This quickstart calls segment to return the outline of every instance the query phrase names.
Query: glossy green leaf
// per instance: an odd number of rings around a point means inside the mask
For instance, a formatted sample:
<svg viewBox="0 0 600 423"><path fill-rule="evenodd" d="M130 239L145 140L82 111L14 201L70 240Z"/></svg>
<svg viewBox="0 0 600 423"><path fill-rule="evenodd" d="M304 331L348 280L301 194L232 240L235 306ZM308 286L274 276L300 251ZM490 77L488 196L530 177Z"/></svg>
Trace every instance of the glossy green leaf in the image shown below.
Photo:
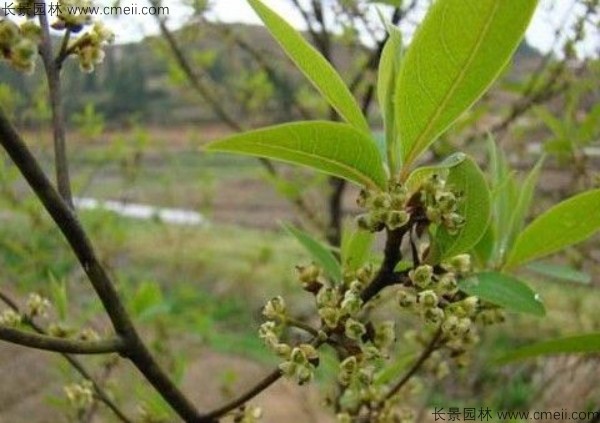
<svg viewBox="0 0 600 423"><path fill-rule="evenodd" d="M507 261L507 267L512 268L524 263L549 255L588 238L600 229L600 189L595 189L575 196L556 205L538 217L521 232L516 241Z"/></svg>
<svg viewBox="0 0 600 423"><path fill-rule="evenodd" d="M400 66L403 48L402 41L402 35L399 29L392 25L388 25L388 29L389 37L382 51L379 67L377 89L379 105L383 115L385 128L388 162L391 173L393 174L398 170L399 140L395 126L394 97L397 75Z"/></svg>
<svg viewBox="0 0 600 423"><path fill-rule="evenodd" d="M296 238L299 242L312 256L316 264L320 265L325 271L329 277L336 281L340 281L342 278L341 268L339 263L329 248L319 241L315 239L310 235L305 232L298 229L291 225L285 225L284 223L283 228Z"/></svg>
<svg viewBox="0 0 600 423"><path fill-rule="evenodd" d="M489 189L484 174L474 160L467 156L459 165L450 168L446 182L446 186L461 194L460 200L457 212L464 217L466 224L455 234L449 234L446 229L442 227L437 230L434 237L435 248L438 258L442 259L468 252L478 243L485 233L489 224L491 215L491 203Z"/></svg>
<svg viewBox="0 0 600 423"><path fill-rule="evenodd" d="M591 354L600 353L600 333L594 333L592 334L578 335L545 341L537 343L517 349L503 356L496 362L502 364L510 362L543 356L566 354Z"/></svg>
<svg viewBox="0 0 600 423"><path fill-rule="evenodd" d="M514 277L505 274L494 272L486 272L478 274L459 283L459 288L463 291L470 295L476 296L483 300L503 307L507 310L541 316L545 315L545 309L537 294L527 285Z"/></svg>
<svg viewBox="0 0 600 423"><path fill-rule="evenodd" d="M573 268L569 266L559 265L551 263L541 262L534 262L527 265L527 269L542 275L552 278L576 283L587 284L591 283L591 276L588 274Z"/></svg>
<svg viewBox="0 0 600 423"><path fill-rule="evenodd" d="M247 0L261 19L269 31L281 46L285 52L330 104L345 120L356 128L369 134L369 126L361 110L352 94L332 65L287 22L264 4L261 0Z"/></svg>
<svg viewBox="0 0 600 423"><path fill-rule="evenodd" d="M341 255L344 266L350 270L356 270L365 264L368 260L375 237L374 233L362 230L345 231L342 242Z"/></svg>
<svg viewBox="0 0 600 423"><path fill-rule="evenodd" d="M503 70L522 38L537 4L537 0L437 0L432 6L417 32L402 62L396 93L396 114L404 164L407 167L466 110L483 94Z"/></svg>
<svg viewBox="0 0 600 423"><path fill-rule="evenodd" d="M370 188L386 188L387 176L375 143L365 134L346 124L322 121L283 124L251 131L213 142L207 146L207 150L211 151L237 153L274 159L296 164L308 166L325 173L340 177Z"/></svg>
<svg viewBox="0 0 600 423"><path fill-rule="evenodd" d="M428 179L437 174L441 178L446 179L450 168L457 166L463 162L467 156L463 153L455 153L449 156L440 163L435 165L419 167L410 174L405 184L409 192L414 192Z"/></svg>

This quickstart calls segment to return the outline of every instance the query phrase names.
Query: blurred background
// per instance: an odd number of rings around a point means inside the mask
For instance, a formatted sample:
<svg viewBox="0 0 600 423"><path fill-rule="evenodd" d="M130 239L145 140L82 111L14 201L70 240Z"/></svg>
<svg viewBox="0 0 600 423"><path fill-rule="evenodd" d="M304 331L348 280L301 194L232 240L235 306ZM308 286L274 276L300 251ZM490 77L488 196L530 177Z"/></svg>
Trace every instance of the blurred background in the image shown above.
<svg viewBox="0 0 600 423"><path fill-rule="evenodd" d="M356 190L334 179L281 165L267 166L255 159L207 154L201 148L206 142L244 129L295 120L336 118L326 104L289 61L243 1L215 0L211 1L163 2L170 12L157 16L103 17L116 32L117 42L107 48L104 62L92 74L81 73L75 60L67 62L63 73L71 171L79 214L134 316L161 359L201 407L213 406L264 374L276 363L256 336L264 301L279 293L294 301L293 307L300 316L312 313L310 296L304 296L295 277L295 266L311 262L301 248L279 225L289 221L338 246L342 229L358 211L355 205ZM542 1L526 38L494 87L439 140L425 161L434 162L459 149L474 155L487 169L486 138L493 135L521 180L543 154L547 154L530 218L562 199L600 185L600 42L598 1L584 0L552 1ZM486 332L471 365L439 381L423 376L410 404L419 412L417 421L431 421L433 407L488 407L498 410L598 410L600 406L600 359L596 357L555 357L502 366L490 363L503 352L539 339L600 330L600 237L596 237L524 275L545 301L548 314L544 319L510 314L507 322ZM73 328L90 327L102 334L110 328L73 255L5 154L0 159L0 291L21 303L34 291L51 299L54 310L45 325L60 323ZM276 0L268 3L290 20L338 70L361 104L375 130L382 133L382 121L375 97L376 70L385 34L380 14L403 29L406 46L431 2L426 0ZM0 423L112 422L112 414L99 405L83 413L71 410L62 388L80 379L61 358L0 343ZM51 115L42 67L29 77L4 66L0 66L0 102L50 173L53 165ZM86 359L100 380L137 420L151 422L175 421L168 409L126 363L106 358ZM334 360L324 361L318 383L306 389L282 382L256 401L265 406L265 421L325 422L333 420L320 404L335 371ZM398 316L401 331L413 329L412 320Z"/></svg>

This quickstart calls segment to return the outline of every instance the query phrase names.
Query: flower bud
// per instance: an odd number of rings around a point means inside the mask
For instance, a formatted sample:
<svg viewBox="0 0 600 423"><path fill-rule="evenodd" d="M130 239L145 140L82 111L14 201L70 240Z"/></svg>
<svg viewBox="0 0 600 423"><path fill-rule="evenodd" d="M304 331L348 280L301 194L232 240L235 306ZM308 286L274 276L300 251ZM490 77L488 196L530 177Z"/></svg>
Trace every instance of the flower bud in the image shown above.
<svg viewBox="0 0 600 423"><path fill-rule="evenodd" d="M0 313L0 326L10 327L11 328L17 327L22 321L22 316L13 310L12 309L8 309Z"/></svg>
<svg viewBox="0 0 600 423"><path fill-rule="evenodd" d="M457 292L458 286L456 278L454 274L449 272L440 276L438 281L437 288L438 292L442 294L442 295L447 294L453 294Z"/></svg>
<svg viewBox="0 0 600 423"><path fill-rule="evenodd" d="M279 368L283 375L289 378L293 377L295 375L298 365L290 361L286 361L284 362L279 364Z"/></svg>
<svg viewBox="0 0 600 423"><path fill-rule="evenodd" d="M36 293L30 294L26 304L27 309L27 313L31 318L36 317L46 317L51 305L50 301Z"/></svg>
<svg viewBox="0 0 600 423"><path fill-rule="evenodd" d="M314 365L318 365L319 361L319 355L315 347L309 344L302 344L298 347L302 351L308 362Z"/></svg>
<svg viewBox="0 0 600 423"><path fill-rule="evenodd" d="M366 329L363 324L351 318L346 321L345 328L345 335L349 338L357 341L361 340L362 336L366 333Z"/></svg>
<svg viewBox="0 0 600 423"><path fill-rule="evenodd" d="M404 226L409 222L410 218L410 214L403 210L397 211L399 210L395 210L388 213L387 220L386 219L387 227L391 230L395 230L400 228Z"/></svg>
<svg viewBox="0 0 600 423"><path fill-rule="evenodd" d="M460 274L465 274L471 271L471 258L469 254L460 254L450 259L447 264L450 268L454 270Z"/></svg>
<svg viewBox="0 0 600 423"><path fill-rule="evenodd" d="M274 344L273 350L278 356L287 359L290 357L291 351L291 347L287 344L283 343L279 343L275 345Z"/></svg>
<svg viewBox="0 0 600 423"><path fill-rule="evenodd" d="M439 300L437 295L434 291L430 290L426 290L419 293L418 296L419 304L426 308L432 308L437 307Z"/></svg>
<svg viewBox="0 0 600 423"><path fill-rule="evenodd" d="M371 204L373 208L378 209L389 209L391 205L391 198L389 194L387 193L379 193L372 198Z"/></svg>
<svg viewBox="0 0 600 423"><path fill-rule="evenodd" d="M438 324L442 322L444 318L445 314L443 310L439 308L429 308L424 311L423 315L427 323L434 324Z"/></svg>
<svg viewBox="0 0 600 423"><path fill-rule="evenodd" d="M284 320L286 313L286 307L284 299L280 295L270 300L266 305L263 310L263 314L266 318L275 320L277 319Z"/></svg>
<svg viewBox="0 0 600 423"><path fill-rule="evenodd" d="M395 340L395 322L391 321L387 321L377 325L375 331L375 335L374 344L378 347L382 349L386 349L390 347Z"/></svg>
<svg viewBox="0 0 600 423"><path fill-rule="evenodd" d="M400 289L397 294L398 298L398 302L401 307L405 308L409 308L415 305L417 300L416 296L404 289Z"/></svg>
<svg viewBox="0 0 600 423"><path fill-rule="evenodd" d="M428 287L431 283L432 278L433 274L433 268L429 265L422 265L409 272L409 277L414 284L420 288L424 288Z"/></svg>
<svg viewBox="0 0 600 423"><path fill-rule="evenodd" d="M323 287L318 293L316 299L317 305L319 308L326 307L337 307L339 300L339 294L337 290L333 288L329 287Z"/></svg>
<svg viewBox="0 0 600 423"><path fill-rule="evenodd" d="M308 360L306 355L302 349L298 347L296 347L292 349L290 356L290 361L293 361L292 362L300 365L304 365L308 363Z"/></svg>
<svg viewBox="0 0 600 423"><path fill-rule="evenodd" d="M310 367L306 366L299 366L296 371L296 378L299 385L303 385L310 382L313 378L314 377L314 373Z"/></svg>
<svg viewBox="0 0 600 423"><path fill-rule="evenodd" d="M337 327L339 322L340 317L340 311L333 307L324 307L319 309L318 313L321 318L327 327L332 328L332 329Z"/></svg>
<svg viewBox="0 0 600 423"><path fill-rule="evenodd" d="M360 297L351 291L347 291L341 304L341 310L349 315L354 315L360 311L362 305L362 301Z"/></svg>

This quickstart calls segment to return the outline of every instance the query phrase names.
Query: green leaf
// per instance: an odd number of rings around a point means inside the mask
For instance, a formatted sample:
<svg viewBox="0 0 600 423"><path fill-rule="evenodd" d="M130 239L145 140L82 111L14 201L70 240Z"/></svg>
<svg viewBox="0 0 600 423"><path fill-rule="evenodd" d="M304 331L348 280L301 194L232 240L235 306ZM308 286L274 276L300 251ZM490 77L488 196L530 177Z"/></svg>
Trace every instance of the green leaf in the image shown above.
<svg viewBox="0 0 600 423"><path fill-rule="evenodd" d="M396 116L401 141L402 155L405 167L409 167L415 159L484 93L502 71L520 42L537 4L537 0L437 0L431 7L403 59L396 88Z"/></svg>
<svg viewBox="0 0 600 423"><path fill-rule="evenodd" d="M395 88L403 50L402 35L398 27L389 24L388 29L389 37L382 51L379 67L378 81L377 86L378 100L384 119L388 162L391 174L395 174L398 169L399 140L395 126L394 101Z"/></svg>
<svg viewBox="0 0 600 423"><path fill-rule="evenodd" d="M331 64L289 24L260 0L247 0L261 19L269 31L290 58L331 105L345 120L356 128L366 133L370 131L369 126L358 104L346 85Z"/></svg>
<svg viewBox="0 0 600 423"><path fill-rule="evenodd" d="M554 264L543 262L534 262L527 265L527 269L548 277L573 282L585 284L591 283L591 276L588 274L568 266Z"/></svg>
<svg viewBox="0 0 600 423"><path fill-rule="evenodd" d="M347 269L352 270L356 270L365 264L368 260L375 237L374 233L362 230L355 230L353 231L345 231L342 243L341 254L342 262Z"/></svg>
<svg viewBox="0 0 600 423"><path fill-rule="evenodd" d="M512 211L509 222L508 229L504 234L500 247L501 251L509 251L518 235L521 231L523 227L533 199L535 188L538 182L542 166L544 161L544 156L537 163L528 175L520 188L517 201L511 205Z"/></svg>
<svg viewBox="0 0 600 423"><path fill-rule="evenodd" d="M317 264L323 267L323 268L330 278L336 281L341 281L342 277L341 268L339 263L333 254L330 249L307 233L298 229L291 225L284 224L283 226L285 230L295 237L300 243L312 256Z"/></svg>
<svg viewBox="0 0 600 423"><path fill-rule="evenodd" d="M507 310L541 316L545 315L545 309L537 294L527 285L521 281L511 276L505 274L494 272L485 272L464 280L459 284L459 288L467 294L476 296L483 300L503 307Z"/></svg>
<svg viewBox="0 0 600 423"><path fill-rule="evenodd" d="M143 282L136 291L131 301L131 308L134 315L141 321L147 320L160 314L168 313L171 309L171 306L165 300L161 289L158 283L154 282Z"/></svg>
<svg viewBox="0 0 600 423"><path fill-rule="evenodd" d="M462 194L457 211L465 220L465 225L454 235L448 233L444 227L440 227L435 234L434 240L439 259L443 259L468 252L478 243L485 233L489 224L491 215L491 203L489 189L483 173L475 161L467 156L460 164L449 169L449 174L445 185Z"/></svg>
<svg viewBox="0 0 600 423"><path fill-rule="evenodd" d="M556 205L538 217L521 232L516 241L507 261L506 267L513 268L519 265L554 253L588 238L600 229L600 189L595 189L575 196Z"/></svg>
<svg viewBox="0 0 600 423"><path fill-rule="evenodd" d="M492 222L493 232L497 242L494 242L493 249L487 260L493 263L502 263L506 250L500 247L504 244L501 240L511 231L511 221L513 208L518 199L517 183L513 172L510 170L507 159L503 151L497 147L493 137L488 136L488 151L490 163L490 176L493 216Z"/></svg>
<svg viewBox="0 0 600 423"><path fill-rule="evenodd" d="M514 361L532 358L540 356L566 354L592 354L600 352L600 332L591 334L579 335L539 342L516 350L509 353L495 361L499 364L503 364Z"/></svg>
<svg viewBox="0 0 600 423"><path fill-rule="evenodd" d="M50 285L50 290L52 302L57 312L58 316L62 321L66 320L68 312L68 293L66 281L63 279L57 280L53 273L49 273Z"/></svg>
<svg viewBox="0 0 600 423"><path fill-rule="evenodd" d="M445 179L447 178L449 169L459 165L464 161L467 156L463 153L455 153L449 156L440 163L436 165L419 167L410 174L405 184L409 192L414 192L419 189L423 182L435 175Z"/></svg>
<svg viewBox="0 0 600 423"><path fill-rule="evenodd" d="M285 124L264 128L236 135L210 143L207 147L208 151L229 152L269 158L311 167L322 172L343 178L362 186L385 189L387 182L387 176L375 143L365 134L346 124L323 121L313 121Z"/></svg>

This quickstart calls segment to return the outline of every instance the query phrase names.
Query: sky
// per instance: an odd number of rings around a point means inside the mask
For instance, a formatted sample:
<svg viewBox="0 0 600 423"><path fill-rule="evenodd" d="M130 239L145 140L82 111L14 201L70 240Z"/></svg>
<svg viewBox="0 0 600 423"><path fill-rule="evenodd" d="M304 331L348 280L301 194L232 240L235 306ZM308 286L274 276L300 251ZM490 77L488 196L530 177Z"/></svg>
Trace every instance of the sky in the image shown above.
<svg viewBox="0 0 600 423"><path fill-rule="evenodd" d="M575 9L574 0L541 0L526 35L527 42L544 52L551 48L554 42L554 29L569 16L573 16ZM137 41L145 35L158 33L155 19L150 16L137 15L107 20L108 24L116 33L116 41L121 43ZM214 7L210 16L219 20L227 22L240 22L260 24L260 21L249 5L246 0L213 0ZM303 29L303 21L301 17L288 0L264 0L266 4L276 11L299 29ZM178 1L170 0L163 3L169 6L168 22L170 27L174 29L184 21L189 14L189 10ZM598 50L600 43L600 36L597 29L589 32L588 36L579 49L580 54L586 56L598 56ZM143 0L121 0L121 6L136 6L141 7L148 4ZM99 4L111 4L109 0L95 2ZM566 23L572 23L572 19L567 18ZM374 18L377 12L373 7Z"/></svg>

